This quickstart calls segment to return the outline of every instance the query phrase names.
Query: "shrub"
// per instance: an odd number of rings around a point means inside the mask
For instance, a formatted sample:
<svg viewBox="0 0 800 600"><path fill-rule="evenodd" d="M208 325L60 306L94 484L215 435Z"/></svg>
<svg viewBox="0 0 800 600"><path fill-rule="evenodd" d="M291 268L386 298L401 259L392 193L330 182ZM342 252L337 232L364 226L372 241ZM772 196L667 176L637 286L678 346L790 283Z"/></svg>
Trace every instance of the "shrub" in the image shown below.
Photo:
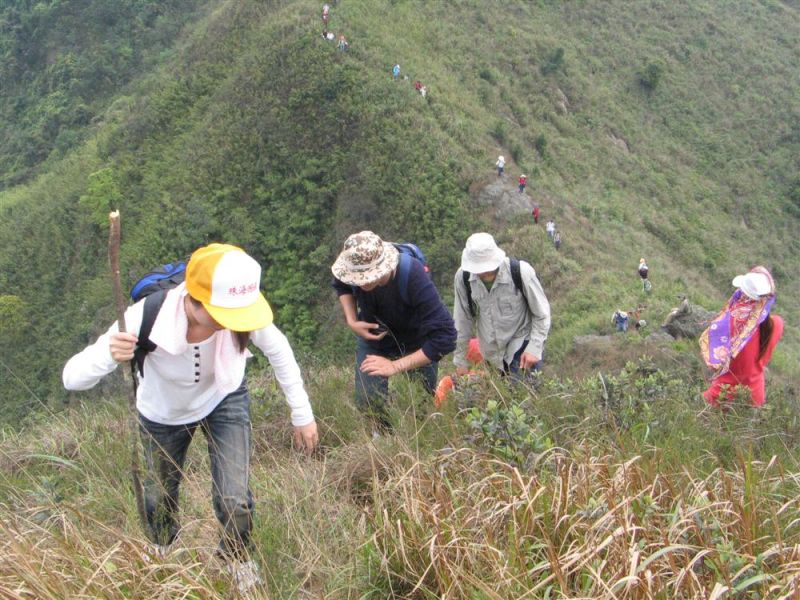
<svg viewBox="0 0 800 600"><path fill-rule="evenodd" d="M502 145L506 145L505 144L507 140L508 130L508 126L505 121L497 120L491 132L492 136Z"/></svg>
<svg viewBox="0 0 800 600"><path fill-rule="evenodd" d="M539 134L536 138L534 142L534 146L538 153L542 158L547 158L547 140L545 134Z"/></svg>
<svg viewBox="0 0 800 600"><path fill-rule="evenodd" d="M639 77L640 85L649 92L654 91L657 87L662 77L664 70L663 64L656 62L648 62L645 66Z"/></svg>
<svg viewBox="0 0 800 600"><path fill-rule="evenodd" d="M540 66L541 73L546 76L556 72L562 68L564 60L564 49L560 46L550 53L545 62Z"/></svg>

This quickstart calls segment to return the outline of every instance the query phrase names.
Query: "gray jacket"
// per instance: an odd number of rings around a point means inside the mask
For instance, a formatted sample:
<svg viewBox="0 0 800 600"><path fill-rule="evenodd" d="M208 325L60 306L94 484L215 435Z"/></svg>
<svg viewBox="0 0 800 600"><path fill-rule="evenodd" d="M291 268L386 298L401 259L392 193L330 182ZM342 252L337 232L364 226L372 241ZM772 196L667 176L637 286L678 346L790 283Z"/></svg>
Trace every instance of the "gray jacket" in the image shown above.
<svg viewBox="0 0 800 600"><path fill-rule="evenodd" d="M471 273L469 277L472 298L477 307L474 320L469 310L467 293L461 269L457 271L454 281L455 296L453 316L458 335L454 363L458 367L468 366L465 354L475 324L481 352L485 360L499 369L503 369L503 362L510 365L515 354L526 340L530 340L525 351L541 359L544 344L550 328L550 306L532 265L520 260L520 273L525 294L516 291L510 269L510 261L507 257L501 265L490 291L475 273Z"/></svg>

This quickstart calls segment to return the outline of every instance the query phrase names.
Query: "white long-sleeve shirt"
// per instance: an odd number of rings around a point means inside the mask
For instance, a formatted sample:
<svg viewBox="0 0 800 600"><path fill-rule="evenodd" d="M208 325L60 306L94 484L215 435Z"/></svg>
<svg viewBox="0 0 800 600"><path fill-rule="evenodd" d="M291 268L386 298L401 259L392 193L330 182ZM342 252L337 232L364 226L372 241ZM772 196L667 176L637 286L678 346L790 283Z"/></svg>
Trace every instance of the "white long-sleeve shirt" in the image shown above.
<svg viewBox="0 0 800 600"><path fill-rule="evenodd" d="M220 330L199 344L186 342L187 319L182 299L186 292L182 285L169 291L149 338L159 346L146 357L137 395L137 410L150 421L171 425L187 424L203 419L230 393L234 391L243 379L247 358L252 354L235 352L220 353L221 336L231 334ZM271 325L251 333L251 340L267 357L274 370L278 382L291 409L291 421L294 426L307 425L315 419L303 383L301 373L287 338L275 325ZM67 390L85 390L93 387L119 364L112 358L109 345L110 336L119 329L116 322L96 341L66 362L62 375L64 385ZM125 318L127 331L138 333L142 321L144 301L140 301L126 309ZM220 382L219 360L225 360L225 382Z"/></svg>

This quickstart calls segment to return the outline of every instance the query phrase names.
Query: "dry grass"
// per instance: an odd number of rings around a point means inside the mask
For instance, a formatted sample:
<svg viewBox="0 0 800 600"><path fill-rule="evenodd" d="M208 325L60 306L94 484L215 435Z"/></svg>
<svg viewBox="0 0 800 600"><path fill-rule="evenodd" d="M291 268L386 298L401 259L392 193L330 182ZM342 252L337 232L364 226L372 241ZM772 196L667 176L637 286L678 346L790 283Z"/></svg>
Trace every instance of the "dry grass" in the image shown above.
<svg viewBox="0 0 800 600"><path fill-rule="evenodd" d="M382 556L386 575L406 597L467 598L577 598L690 598L729 597L735 593L759 592L761 597L797 598L800 593L800 504L798 475L784 473L778 463L748 465L731 472L718 470L701 480L687 472L668 475L651 471L639 456L619 465L586 449L569 455L557 450L542 457L530 474L467 449L426 463L420 462L389 480L376 496L374 542Z"/></svg>

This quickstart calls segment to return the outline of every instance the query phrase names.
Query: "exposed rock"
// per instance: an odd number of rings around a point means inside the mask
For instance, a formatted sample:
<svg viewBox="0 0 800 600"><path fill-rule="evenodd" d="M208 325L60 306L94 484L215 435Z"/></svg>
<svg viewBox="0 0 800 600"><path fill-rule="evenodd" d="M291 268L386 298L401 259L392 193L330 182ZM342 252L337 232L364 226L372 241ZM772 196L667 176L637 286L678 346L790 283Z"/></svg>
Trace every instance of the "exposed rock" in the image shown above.
<svg viewBox="0 0 800 600"><path fill-rule="evenodd" d="M613 145L626 153L630 152L628 143L625 139L612 133L608 134L609 139Z"/></svg>
<svg viewBox="0 0 800 600"><path fill-rule="evenodd" d="M530 214L533 207L533 201L527 193L519 193L518 186L509 176L504 176L488 184L477 191L477 203L482 206L495 208L496 217L511 217L522 214Z"/></svg>
<svg viewBox="0 0 800 600"><path fill-rule="evenodd" d="M707 327L711 320L718 314L708 310L698 305L691 304L685 296L680 305L672 310L667 317L661 328L676 339L685 338L696 339Z"/></svg>

